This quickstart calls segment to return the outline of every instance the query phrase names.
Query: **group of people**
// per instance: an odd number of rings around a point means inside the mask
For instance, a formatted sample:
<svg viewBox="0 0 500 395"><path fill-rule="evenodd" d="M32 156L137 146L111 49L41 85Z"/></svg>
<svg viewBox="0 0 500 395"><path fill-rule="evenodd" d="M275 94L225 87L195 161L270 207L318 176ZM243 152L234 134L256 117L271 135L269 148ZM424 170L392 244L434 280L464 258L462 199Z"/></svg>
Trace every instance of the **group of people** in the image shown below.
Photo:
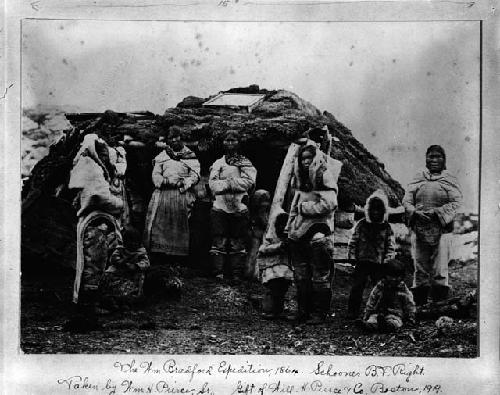
<svg viewBox="0 0 500 395"><path fill-rule="evenodd" d="M155 158L152 179L154 190L149 203L143 233L131 225L125 185L126 157L123 147L110 147L95 134L86 135L75 159L69 186L77 191L75 202L78 217L76 274L73 297L80 318L96 323L98 309L114 309L142 298L144 286L152 272L155 279L174 265L183 264L189 253L189 217L198 192L206 190L195 186L201 181L200 164L194 152L183 143L181 129L173 125L157 144L161 151ZM396 257L393 231L388 222L389 207L386 195L378 190L366 200L365 217L356 224L349 246L349 256L355 266L347 310L350 317L359 321L367 329L398 330L405 321L414 322L416 305L424 305L430 296L434 302L446 298L448 290L448 266L453 218L461 202L461 193L456 179L447 172L445 151L439 146L430 146L426 153L426 169L418 173L408 187L403 201L412 235L412 252L415 270L412 292L404 285L405 267ZM271 230L258 250L259 277L263 284L262 315L265 319L283 318L285 296L291 284L295 282L297 311L289 318L299 322L314 324L329 321L332 300L334 215L337 208L338 178L342 164L322 151L314 138L309 138L297 151L290 188L292 192L288 212L282 207L268 219ZM210 252L212 274L217 280L233 284L243 280L247 274L248 238L251 226L249 209L251 198L270 197L265 191L255 191L257 172L251 161L240 153L238 132L230 129L223 138L224 155L212 164L208 180L208 191L212 198L210 221L212 244ZM369 278L374 286L364 309L362 305L363 294Z"/></svg>

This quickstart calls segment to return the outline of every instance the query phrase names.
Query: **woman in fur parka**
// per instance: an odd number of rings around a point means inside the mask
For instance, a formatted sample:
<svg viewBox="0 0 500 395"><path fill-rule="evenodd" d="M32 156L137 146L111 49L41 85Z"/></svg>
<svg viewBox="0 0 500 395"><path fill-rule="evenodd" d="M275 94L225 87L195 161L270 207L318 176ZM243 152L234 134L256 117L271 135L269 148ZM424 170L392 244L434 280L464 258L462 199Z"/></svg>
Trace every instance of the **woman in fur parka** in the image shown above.
<svg viewBox="0 0 500 395"><path fill-rule="evenodd" d="M327 156L310 142L299 148L294 167L294 175L292 182L295 192L291 207L287 230L290 246L291 258L297 289L297 297L298 309L297 320L312 323L321 323L329 316L331 296L331 277L333 250L334 213L337 207L337 195L338 191L337 182L341 167L341 163Z"/></svg>
<svg viewBox="0 0 500 395"><path fill-rule="evenodd" d="M412 252L415 267L413 289L416 305L423 305L427 303L429 295L433 301L438 302L447 298L449 293L448 266L451 259L451 253L453 246L453 224L455 216L462 203L462 194L460 186L456 178L446 170L446 155L444 149L438 145L431 145L426 152L426 169L418 172L408 186L403 201L409 226L411 230Z"/></svg>

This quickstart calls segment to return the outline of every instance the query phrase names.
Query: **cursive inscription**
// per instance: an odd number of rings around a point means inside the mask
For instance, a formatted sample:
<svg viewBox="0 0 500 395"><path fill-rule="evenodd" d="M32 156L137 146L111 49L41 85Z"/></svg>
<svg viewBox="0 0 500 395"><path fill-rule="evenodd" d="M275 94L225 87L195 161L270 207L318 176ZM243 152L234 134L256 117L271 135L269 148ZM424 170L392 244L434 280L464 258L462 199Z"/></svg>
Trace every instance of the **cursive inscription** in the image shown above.
<svg viewBox="0 0 500 395"><path fill-rule="evenodd" d="M360 372L356 371L352 371L336 370L332 364L326 365L324 361L320 361L312 372L313 374L322 376L335 377L351 377L353 378L360 377Z"/></svg>
<svg viewBox="0 0 500 395"><path fill-rule="evenodd" d="M271 368L261 367L261 365L256 366L252 363L248 363L241 365L233 365L226 361L221 361L217 369L217 372L223 374L226 380L230 374L242 374L260 375L262 374L269 375L274 371Z"/></svg>
<svg viewBox="0 0 500 395"><path fill-rule="evenodd" d="M404 362L392 365L370 365L362 369L352 369L346 364L335 364L322 360L316 361L311 365L300 370L292 365L279 365L254 363L247 361L240 363L224 359L216 360L212 359L209 363L186 363L181 359L168 358L163 360L144 360L130 359L112 363L118 379L104 376L99 379L93 378L88 375L78 374L58 379L57 384L64 387L70 393L101 393L107 395L130 394L184 394L188 395L243 394L248 395L287 394L337 394L341 395L407 393L438 395L445 392L441 383L431 382L425 374L425 369L423 365Z"/></svg>
<svg viewBox="0 0 500 395"><path fill-rule="evenodd" d="M409 382L411 377L416 376L424 376L424 367L417 364L405 363L400 363L395 365L387 365L383 366L379 365L369 365L365 370L365 375L368 377L385 377L392 376L396 377L400 376L404 376L407 383Z"/></svg>
<svg viewBox="0 0 500 395"><path fill-rule="evenodd" d="M196 363L193 365L179 366L175 359L168 359L163 365L163 370L165 373L178 374L183 374L189 376L189 382L191 382L196 375L204 375L213 376L213 368L212 364L207 367L201 367Z"/></svg>
<svg viewBox="0 0 500 395"><path fill-rule="evenodd" d="M68 390L92 390L97 391L100 387L96 384L92 384L87 376L84 377L77 375L64 379L58 379L57 384L66 385Z"/></svg>

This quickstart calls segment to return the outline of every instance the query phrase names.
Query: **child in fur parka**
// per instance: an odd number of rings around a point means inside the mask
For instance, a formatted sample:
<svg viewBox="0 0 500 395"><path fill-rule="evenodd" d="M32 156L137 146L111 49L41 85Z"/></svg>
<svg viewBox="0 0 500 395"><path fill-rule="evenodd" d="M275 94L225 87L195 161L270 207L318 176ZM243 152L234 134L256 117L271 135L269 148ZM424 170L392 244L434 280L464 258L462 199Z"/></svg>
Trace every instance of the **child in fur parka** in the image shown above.
<svg viewBox="0 0 500 395"><path fill-rule="evenodd" d="M367 200L365 206L365 218L361 219L356 225L348 247L348 257L355 260L355 269L353 275L353 283L350 294L348 305L348 315L354 319L358 317L364 290L369 277L374 284L381 278L383 264L394 257L395 253L395 246L394 235L388 220L388 201L386 196L383 191L377 190Z"/></svg>
<svg viewBox="0 0 500 395"><path fill-rule="evenodd" d="M342 164L323 153L313 144L309 143L299 148L294 168L294 177L291 184L295 189L295 194L291 206L287 230L290 246L291 259L297 290L297 297L298 313L295 320L314 324L324 322L329 315L331 296L331 276L333 253L333 242L332 237L334 226L334 213L337 207L337 180Z"/></svg>
<svg viewBox="0 0 500 395"><path fill-rule="evenodd" d="M411 325L415 324L415 317L416 309L412 294L407 287L403 280L405 272L403 263L395 259L391 259L383 266L383 278L376 285L371 292L366 307L362 323L367 330L377 330L383 332L393 332L397 331L403 326L405 322Z"/></svg>

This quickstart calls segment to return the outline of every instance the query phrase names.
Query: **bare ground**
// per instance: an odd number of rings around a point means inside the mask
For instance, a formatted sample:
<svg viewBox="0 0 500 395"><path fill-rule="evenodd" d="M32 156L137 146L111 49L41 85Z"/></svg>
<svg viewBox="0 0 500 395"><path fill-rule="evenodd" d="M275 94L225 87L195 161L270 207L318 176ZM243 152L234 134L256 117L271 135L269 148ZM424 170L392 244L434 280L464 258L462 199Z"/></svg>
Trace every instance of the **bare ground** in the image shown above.
<svg viewBox="0 0 500 395"><path fill-rule="evenodd" d="M353 322L346 318L345 309L350 286L348 274L340 271L336 272L333 307L334 315L329 323L316 326L298 326L286 321L267 321L260 318L259 304L261 285L257 283L243 284L232 286L215 282L212 278L196 277L187 269L184 280L185 284L180 300L149 300L141 307L118 314L102 316L103 330L80 334L66 332L63 327L73 311L70 301L72 282L72 273L26 276L22 278L21 347L25 353L73 353L192 354L292 354L315 355L368 355L472 358L477 356L477 327L475 318L454 321L453 326L444 333L437 328L434 320L420 321L415 328L404 329L396 334L370 334L356 327ZM463 295L477 286L477 262L455 263L450 269L454 295ZM291 311L294 307L293 298L290 294L287 306Z"/></svg>

